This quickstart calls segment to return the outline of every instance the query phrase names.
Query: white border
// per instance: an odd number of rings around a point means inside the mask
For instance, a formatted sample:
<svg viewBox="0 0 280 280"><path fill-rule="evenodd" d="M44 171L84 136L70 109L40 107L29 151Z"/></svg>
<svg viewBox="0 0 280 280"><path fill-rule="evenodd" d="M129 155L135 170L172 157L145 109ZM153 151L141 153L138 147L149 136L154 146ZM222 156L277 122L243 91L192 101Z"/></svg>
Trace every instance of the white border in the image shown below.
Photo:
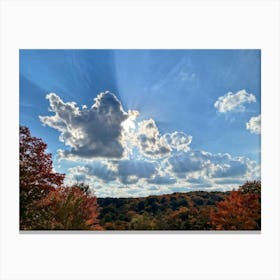
<svg viewBox="0 0 280 280"><path fill-rule="evenodd" d="M1 0L1 95L0 99L1 143L1 191L0 195L1 219L1 263L0 272L1 279L195 279L280 279L279 264L279 221L279 116L279 2L266 0L260 1L119 1L51 1ZM18 234L18 149L18 50L22 48L203 48L253 48L262 50L262 183L263 187L262 202L262 234L256 234L113 234Z"/></svg>

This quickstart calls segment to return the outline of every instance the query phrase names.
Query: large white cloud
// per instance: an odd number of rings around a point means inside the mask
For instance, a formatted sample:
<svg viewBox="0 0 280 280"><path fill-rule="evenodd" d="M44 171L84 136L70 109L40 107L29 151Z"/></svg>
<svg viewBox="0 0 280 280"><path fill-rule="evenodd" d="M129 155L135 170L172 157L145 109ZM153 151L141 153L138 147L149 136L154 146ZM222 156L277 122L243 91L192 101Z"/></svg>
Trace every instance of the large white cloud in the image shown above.
<svg viewBox="0 0 280 280"><path fill-rule="evenodd" d="M214 106L219 112L224 113L231 111L244 111L245 109L244 105L245 103L249 103L256 102L256 98L253 94L249 93L247 93L245 89L244 89L235 93L229 92L223 96L220 96L218 99L214 104Z"/></svg>
<svg viewBox="0 0 280 280"><path fill-rule="evenodd" d="M261 132L261 115L259 115L255 117L251 117L249 121L249 122L246 123L246 129L250 131L251 133L256 134L260 134Z"/></svg>
<svg viewBox="0 0 280 280"><path fill-rule="evenodd" d="M109 158L121 158L123 154L123 147L121 143L121 123L127 119L128 115L123 109L121 103L116 97L116 96L108 92L101 93L93 100L95 101L91 108L84 106L80 109L74 102L63 102L60 97L53 93L48 94L46 97L49 101L50 105L50 111L55 114L52 116L41 116L39 117L42 123L56 129L61 132L59 139L67 145L71 147L71 151L61 151L60 155L69 158L73 157L88 158L102 157Z"/></svg>

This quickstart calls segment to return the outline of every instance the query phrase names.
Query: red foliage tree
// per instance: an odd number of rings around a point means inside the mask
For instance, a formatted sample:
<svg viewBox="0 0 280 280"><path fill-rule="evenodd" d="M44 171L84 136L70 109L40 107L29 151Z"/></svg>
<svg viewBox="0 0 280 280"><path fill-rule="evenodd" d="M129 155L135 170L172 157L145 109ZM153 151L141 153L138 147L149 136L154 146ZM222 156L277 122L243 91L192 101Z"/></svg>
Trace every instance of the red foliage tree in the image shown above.
<svg viewBox="0 0 280 280"><path fill-rule="evenodd" d="M63 185L64 174L54 173L53 168L52 157L50 153L46 153L47 145L40 138L32 137L28 128L20 125L20 188L28 188L38 186L42 187L41 188L53 186L54 187Z"/></svg>
<svg viewBox="0 0 280 280"><path fill-rule="evenodd" d="M47 195L55 187L62 186L65 174L54 173L53 168L51 154L46 152L47 145L40 138L32 137L28 128L20 125L19 161L20 175L20 229L28 229L32 228L32 225L36 224L38 219L38 215L36 212L36 201L38 201Z"/></svg>
<svg viewBox="0 0 280 280"><path fill-rule="evenodd" d="M260 200L260 196L256 194L243 193L239 190L237 191L233 190L230 194L225 200L217 203L217 209L212 211L210 215L212 225L214 229L219 230L259 230L260 228L261 209Z"/></svg>

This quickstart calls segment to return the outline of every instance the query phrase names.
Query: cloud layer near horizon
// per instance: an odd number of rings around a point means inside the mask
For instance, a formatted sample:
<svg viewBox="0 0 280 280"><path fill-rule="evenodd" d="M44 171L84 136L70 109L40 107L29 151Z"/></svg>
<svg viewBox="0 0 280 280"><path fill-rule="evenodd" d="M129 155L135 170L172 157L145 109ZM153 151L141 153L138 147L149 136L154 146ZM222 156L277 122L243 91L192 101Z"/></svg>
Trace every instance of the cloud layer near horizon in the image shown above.
<svg viewBox="0 0 280 280"><path fill-rule="evenodd" d="M114 94L107 92L99 94L94 100L93 104L89 109L85 106L79 107L73 102L64 102L56 93L50 93L45 97L49 100L52 116L39 116L42 123L59 131L59 138L70 150L58 150L60 160L76 162L76 166L68 169L67 182L83 181L93 185L98 196L144 196L148 195L201 189L214 190L223 190L230 189L247 180L259 179L259 165L245 157L234 157L226 153L222 154L214 154L204 151L191 149L192 136L177 131L161 134L154 119L138 121L139 112L134 110L125 111L121 103ZM237 107L242 108L243 102L254 102L252 95L242 91L235 95L231 93L218 100L216 108L222 112L232 110Z"/></svg>

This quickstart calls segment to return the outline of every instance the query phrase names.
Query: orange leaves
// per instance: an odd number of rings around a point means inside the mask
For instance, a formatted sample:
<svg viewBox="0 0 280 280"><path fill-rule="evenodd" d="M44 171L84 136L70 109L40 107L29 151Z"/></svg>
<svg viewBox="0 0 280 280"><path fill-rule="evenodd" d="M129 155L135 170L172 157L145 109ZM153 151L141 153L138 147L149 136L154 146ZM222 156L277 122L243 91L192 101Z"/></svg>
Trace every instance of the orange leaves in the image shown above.
<svg viewBox="0 0 280 280"><path fill-rule="evenodd" d="M260 229L261 209L260 200L260 196L256 194L243 193L239 190L237 191L232 191L228 197L224 201L217 203L217 209L215 212L213 209L210 215L211 219L211 222L215 229L220 230L247 230Z"/></svg>
<svg viewBox="0 0 280 280"><path fill-rule="evenodd" d="M52 191L43 199L38 203L38 208L47 213L46 220L51 222L49 222L46 229L73 230L82 230L101 229L98 225L98 212L97 199L85 193L80 189L76 187L60 187Z"/></svg>

